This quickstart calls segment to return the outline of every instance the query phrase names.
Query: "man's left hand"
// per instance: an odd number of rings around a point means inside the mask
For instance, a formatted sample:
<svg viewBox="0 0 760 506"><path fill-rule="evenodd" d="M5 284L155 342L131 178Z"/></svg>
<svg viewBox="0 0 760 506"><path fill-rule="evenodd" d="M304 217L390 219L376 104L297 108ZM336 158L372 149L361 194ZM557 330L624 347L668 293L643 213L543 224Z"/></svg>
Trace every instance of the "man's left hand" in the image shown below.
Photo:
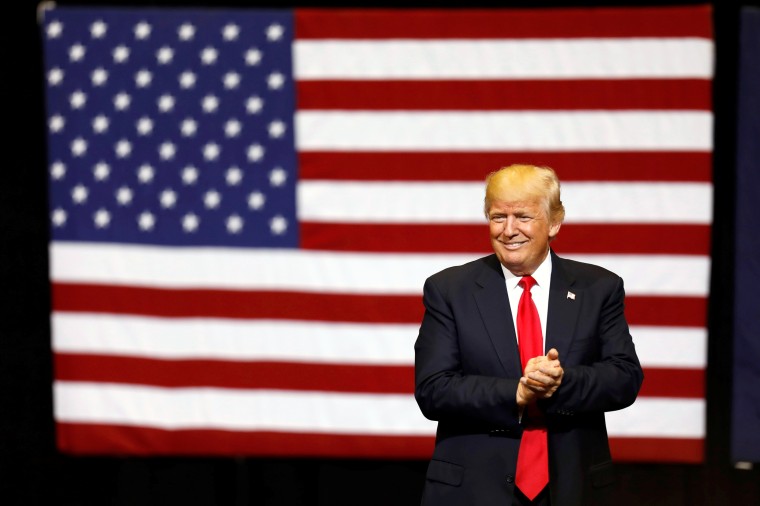
<svg viewBox="0 0 760 506"><path fill-rule="evenodd" d="M535 393L536 398L548 398L552 396L560 386L564 372L559 360L559 355L557 350L553 348L544 356L535 357L530 360L525 368L525 373L519 382Z"/></svg>

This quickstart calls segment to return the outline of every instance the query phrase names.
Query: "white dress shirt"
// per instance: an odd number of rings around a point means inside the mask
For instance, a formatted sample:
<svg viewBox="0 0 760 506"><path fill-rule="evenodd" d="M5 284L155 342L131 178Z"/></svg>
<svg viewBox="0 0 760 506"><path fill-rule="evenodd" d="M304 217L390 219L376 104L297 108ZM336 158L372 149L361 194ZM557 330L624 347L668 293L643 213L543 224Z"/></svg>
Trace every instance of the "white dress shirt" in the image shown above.
<svg viewBox="0 0 760 506"><path fill-rule="evenodd" d="M548 311L549 291L552 269L551 254L547 254L546 258L539 266L532 275L536 282L531 291L532 298L536 306L541 324L544 352L546 354L546 324ZM511 273L507 268L502 265L502 269L504 273L515 332L517 335L517 317L519 301L524 289L518 284L522 278Z"/></svg>

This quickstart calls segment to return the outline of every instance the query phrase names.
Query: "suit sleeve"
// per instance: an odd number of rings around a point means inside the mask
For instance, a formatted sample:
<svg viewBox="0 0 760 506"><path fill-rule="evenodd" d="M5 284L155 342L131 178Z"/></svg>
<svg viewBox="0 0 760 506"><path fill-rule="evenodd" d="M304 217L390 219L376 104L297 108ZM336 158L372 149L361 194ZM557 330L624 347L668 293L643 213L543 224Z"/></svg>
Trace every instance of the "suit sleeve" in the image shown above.
<svg viewBox="0 0 760 506"><path fill-rule="evenodd" d="M634 346L624 314L624 295L623 280L615 275L607 296L601 302L595 327L594 346L589 348L590 359L565 367L562 384L552 398L540 401L543 409L548 413L572 413L612 411L624 408L632 404L635 400L643 380L643 373Z"/></svg>
<svg viewBox="0 0 760 506"><path fill-rule="evenodd" d="M477 423L503 428L518 427L516 400L517 380L477 373L473 374L474 368L470 366L476 357L464 356L459 342L461 337L450 298L436 283L433 277L425 282L423 300L425 312L415 346L415 397L424 416L432 420L465 423Z"/></svg>

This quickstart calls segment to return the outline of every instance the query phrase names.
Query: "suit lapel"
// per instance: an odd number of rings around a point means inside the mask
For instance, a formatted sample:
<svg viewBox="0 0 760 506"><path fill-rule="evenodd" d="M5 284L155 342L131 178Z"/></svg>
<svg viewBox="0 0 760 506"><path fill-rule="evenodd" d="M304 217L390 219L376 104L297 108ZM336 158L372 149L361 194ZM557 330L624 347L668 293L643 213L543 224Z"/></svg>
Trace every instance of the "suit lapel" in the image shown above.
<svg viewBox="0 0 760 506"><path fill-rule="evenodd" d="M566 354L570 345L581 305L580 301L575 299L581 295L574 293L572 289L574 280L564 267L564 261L551 250L552 260L552 271L547 320L547 335L545 339L546 351L555 347L559 353L560 361Z"/></svg>
<svg viewBox="0 0 760 506"><path fill-rule="evenodd" d="M505 282L498 259L493 255L486 259L484 267L475 281L477 286L474 295L480 314L499 360L507 375L513 377L522 375L515 331L512 321L511 312Z"/></svg>

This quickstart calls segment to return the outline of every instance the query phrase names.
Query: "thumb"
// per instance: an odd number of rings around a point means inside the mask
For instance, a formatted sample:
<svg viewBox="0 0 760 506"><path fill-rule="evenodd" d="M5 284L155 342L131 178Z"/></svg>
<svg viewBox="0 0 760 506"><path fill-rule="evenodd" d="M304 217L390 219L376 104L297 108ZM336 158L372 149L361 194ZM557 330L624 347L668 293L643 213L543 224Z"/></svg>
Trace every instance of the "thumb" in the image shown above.
<svg viewBox="0 0 760 506"><path fill-rule="evenodd" d="M547 354L547 358L550 360L556 360L559 358L559 354L557 350L555 348L551 348Z"/></svg>

